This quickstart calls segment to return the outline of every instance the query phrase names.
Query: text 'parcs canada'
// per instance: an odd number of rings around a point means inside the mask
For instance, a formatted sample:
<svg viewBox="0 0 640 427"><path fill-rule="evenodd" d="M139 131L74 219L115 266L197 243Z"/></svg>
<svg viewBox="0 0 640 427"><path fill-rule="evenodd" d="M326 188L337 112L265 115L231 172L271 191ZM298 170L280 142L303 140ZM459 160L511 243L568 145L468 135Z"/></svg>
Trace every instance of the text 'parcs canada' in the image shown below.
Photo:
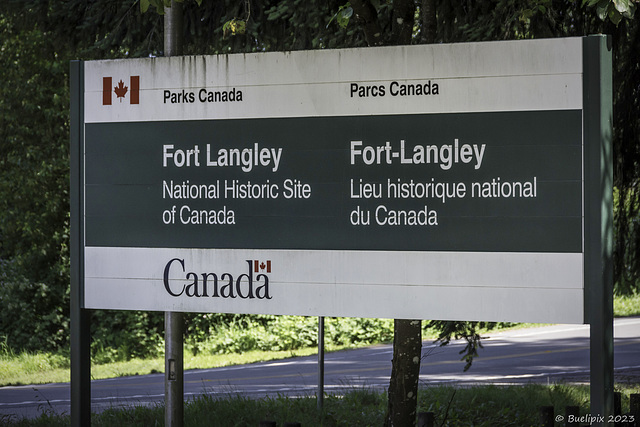
<svg viewBox="0 0 640 427"><path fill-rule="evenodd" d="M404 82L393 81L388 86L384 84L373 84L351 83L349 91L351 98L373 98L384 97L388 94L394 97L423 96L438 95L440 94L438 83L429 80L420 82Z"/></svg>

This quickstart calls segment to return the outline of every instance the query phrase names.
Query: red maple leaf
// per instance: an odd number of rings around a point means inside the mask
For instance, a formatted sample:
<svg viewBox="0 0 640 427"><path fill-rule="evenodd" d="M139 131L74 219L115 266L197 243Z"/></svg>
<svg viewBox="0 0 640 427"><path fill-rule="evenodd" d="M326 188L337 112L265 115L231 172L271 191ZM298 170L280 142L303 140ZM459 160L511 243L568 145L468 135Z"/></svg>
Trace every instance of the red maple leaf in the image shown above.
<svg viewBox="0 0 640 427"><path fill-rule="evenodd" d="M264 262L263 261L260 265L260 269L263 270L267 267L266 266Z"/></svg>
<svg viewBox="0 0 640 427"><path fill-rule="evenodd" d="M126 94L128 89L127 86L125 86L123 81L121 79L117 86L114 87L114 90L118 98L124 98ZM122 103L122 99L120 100Z"/></svg>

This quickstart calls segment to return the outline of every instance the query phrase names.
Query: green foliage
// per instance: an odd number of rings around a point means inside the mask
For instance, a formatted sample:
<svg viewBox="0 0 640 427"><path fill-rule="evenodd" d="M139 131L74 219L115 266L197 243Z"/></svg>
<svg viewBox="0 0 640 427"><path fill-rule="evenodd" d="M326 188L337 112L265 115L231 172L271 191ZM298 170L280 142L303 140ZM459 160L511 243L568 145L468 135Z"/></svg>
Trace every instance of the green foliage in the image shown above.
<svg viewBox="0 0 640 427"><path fill-rule="evenodd" d="M393 341L393 319L387 319L348 318L331 318L325 320L325 333L332 343L339 345L364 345L387 342Z"/></svg>
<svg viewBox="0 0 640 427"><path fill-rule="evenodd" d="M126 361L136 358L153 357L164 353L164 340L163 336L164 326L164 314L159 312L99 310L92 312L91 327L92 342L91 346L94 362L99 363Z"/></svg>
<svg viewBox="0 0 640 427"><path fill-rule="evenodd" d="M630 185L622 189L614 188L614 249L616 253L616 271L614 275L616 279L616 293L631 295L640 290L638 283L640 282L640 186L632 181ZM617 146L622 151L638 150L638 146Z"/></svg>
<svg viewBox="0 0 640 427"><path fill-rule="evenodd" d="M419 395L419 411L434 412L436 425L514 426L530 426L539 425L539 406L555 406L557 411L563 411L566 406L580 406L583 414L587 411L589 403L589 392L588 387L579 387L559 385L547 386L533 385L503 387L491 386L467 388L460 388L436 386L423 389Z"/></svg>
<svg viewBox="0 0 640 427"><path fill-rule="evenodd" d="M438 331L437 341L441 346L446 345L453 339L465 339L466 343L465 347L458 353L462 355L461 360L465 361L464 371L467 371L471 366L474 358L478 356L478 349L482 348L480 331L490 330L496 327L498 324L494 322L467 322L445 321L430 321L427 325L428 328L432 328Z"/></svg>
<svg viewBox="0 0 640 427"><path fill-rule="evenodd" d="M140 0L140 9L142 13L146 13L150 6L153 5L155 9L158 14L164 14L164 7L171 7L171 0Z"/></svg>
<svg viewBox="0 0 640 427"><path fill-rule="evenodd" d="M478 41L553 37L566 36L565 32L568 27L575 29L585 12L571 3L566 3L558 8L551 0L526 0L517 2L506 0L497 0L489 2L459 3L442 1L438 1L438 19L437 38L445 42ZM565 17L572 22L564 22Z"/></svg>
<svg viewBox="0 0 640 427"><path fill-rule="evenodd" d="M237 35L246 34L246 21L234 18L229 21L225 22L223 26L223 32L226 38L227 34Z"/></svg>
<svg viewBox="0 0 640 427"><path fill-rule="evenodd" d="M22 32L8 16L0 15L0 108L0 331L6 337L10 346L17 348L51 350L65 345L68 334L69 221L68 190L69 171L68 160L68 83L66 67L55 47L50 44L48 33L37 28Z"/></svg>
<svg viewBox="0 0 640 427"><path fill-rule="evenodd" d="M632 19L635 13L637 0L583 0L583 4L586 4L590 7L595 7L597 15L600 19L604 21L608 19L617 26L623 19L623 18Z"/></svg>
<svg viewBox="0 0 640 427"><path fill-rule="evenodd" d="M640 25L637 18L632 21L625 20L612 30L614 43L614 131L613 140L614 162L614 187L616 191L614 195L614 279L616 283L616 292L620 294L632 294L638 291L640 284L640 119L640 84L640 57L637 53L640 45Z"/></svg>
<svg viewBox="0 0 640 427"><path fill-rule="evenodd" d="M614 311L615 315L620 317L635 316L640 316L640 292L635 292L637 293L631 294L619 295L614 298Z"/></svg>
<svg viewBox="0 0 640 427"><path fill-rule="evenodd" d="M21 374L27 377L56 369L69 369L69 358L61 354L55 353L25 353L17 355L13 354L0 355L0 383L6 384L6 377L17 371L21 372Z"/></svg>
<svg viewBox="0 0 640 427"><path fill-rule="evenodd" d="M47 0L4 0L0 5L0 15L11 17L18 31L28 32L35 28L47 33L47 42L59 51L63 49L66 54L60 57L66 74L68 67L68 59L101 59L161 55L163 39L163 17L155 13L141 13L136 3L131 0L103 0L88 2L84 0L66 0L62 2L54 2ZM60 113L68 114L68 102Z"/></svg>
<svg viewBox="0 0 640 427"><path fill-rule="evenodd" d="M52 225L68 223L68 82L65 63L48 41L48 34L36 28L27 32L20 32L9 19L0 17L0 65L3 77L0 81L0 153L0 209L4 214L0 217L0 257L4 258L18 254L26 256L23 262L29 264L29 270L34 271L43 264L57 263L61 255L65 255L68 236L65 229L54 230ZM57 274L64 271L66 267L59 267Z"/></svg>
<svg viewBox="0 0 640 427"><path fill-rule="evenodd" d="M353 9L350 2L347 3L339 7L337 12L331 19L327 25L327 28L331 23L335 19L338 24L342 29L347 28L350 19L353 15Z"/></svg>
<svg viewBox="0 0 640 427"><path fill-rule="evenodd" d="M191 401L185 405L185 426L258 426L262 420L274 420L279 425L283 425L287 422L297 422L305 426L321 425L330 426L348 426L381 425L381 410L384 400L377 392L357 391L341 397L328 396L325 400L324 414L318 414L315 398L305 398L295 399L280 396L258 400L232 396L224 399L220 399L205 395ZM164 407L160 406L154 407L143 407L126 410L108 410L92 419L92 425L101 426L154 425L162 424Z"/></svg>
<svg viewBox="0 0 640 427"><path fill-rule="evenodd" d="M63 301L68 300L68 288L57 289L49 284L30 281L20 275L14 263L0 260L0 336L5 340L3 344L6 348L36 351L53 351L63 347L67 340L69 324L67 308L69 304L63 305ZM57 294L62 290L62 295Z"/></svg>
<svg viewBox="0 0 640 427"><path fill-rule="evenodd" d="M194 355L203 352L212 354L237 353L252 350L277 351L301 349L307 347L317 346L318 332L318 321L316 317L289 316L259 316L237 315L231 317L216 315L201 315L202 318L208 318L208 329L198 329L191 326L186 335L186 344ZM325 321L325 343L329 345L362 345L390 341L393 336L393 325L391 320L378 319L328 318Z"/></svg>
<svg viewBox="0 0 640 427"><path fill-rule="evenodd" d="M204 395L185 402L184 425L188 427L258 426L263 420L274 420L280 427L288 422L297 422L304 426L379 426L383 424L386 405L386 393L367 389L356 389L340 395L325 396L323 412L318 412L316 397L289 398L281 396L262 399L251 399L231 395L220 398ZM566 406L579 406L581 415L587 414L589 407L589 389L583 386L554 385L550 386L532 384L523 386L481 386L466 388L456 388L449 386L433 386L420 389L418 397L419 412L431 411L435 413L435 426L484 426L498 427L539 425L539 407L544 406L554 406L556 415L563 414ZM120 409L108 409L101 413L92 415L92 426L145 426L164 425L164 407L159 404L154 406L142 406ZM69 423L69 416L56 416L46 413L34 420L0 419L6 426L63 426ZM622 389L622 413L628 413L629 394L640 390L636 387Z"/></svg>

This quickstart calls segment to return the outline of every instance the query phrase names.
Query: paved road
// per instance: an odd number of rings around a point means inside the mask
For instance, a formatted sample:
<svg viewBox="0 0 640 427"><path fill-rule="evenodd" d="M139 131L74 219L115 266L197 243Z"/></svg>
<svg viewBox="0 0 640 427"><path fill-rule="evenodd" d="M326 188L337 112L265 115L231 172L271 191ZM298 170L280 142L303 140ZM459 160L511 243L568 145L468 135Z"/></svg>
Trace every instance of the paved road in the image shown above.
<svg viewBox="0 0 640 427"><path fill-rule="evenodd" d="M493 384L577 382L589 382L589 327L585 325L556 325L545 327L492 334L490 338L484 340L484 348L469 371L463 373L459 352L465 344L456 342L444 347L437 347L428 343L424 344L420 379L423 384ZM281 394L296 395L314 395L317 389L317 358L313 356L243 366L185 371L185 398L205 394L223 396L240 394L253 397ZM388 384L391 368L392 348L389 344L327 354L325 360L325 392L338 393L347 388L354 387L385 388ZM164 374L151 375L92 381L92 411L98 411L110 407L162 402L164 395ZM48 384L44 385L0 388L0 420L5 416L35 416L42 412L69 413L69 384ZM616 319L614 326L615 348L615 373L617 381L640 383L640 318Z"/></svg>

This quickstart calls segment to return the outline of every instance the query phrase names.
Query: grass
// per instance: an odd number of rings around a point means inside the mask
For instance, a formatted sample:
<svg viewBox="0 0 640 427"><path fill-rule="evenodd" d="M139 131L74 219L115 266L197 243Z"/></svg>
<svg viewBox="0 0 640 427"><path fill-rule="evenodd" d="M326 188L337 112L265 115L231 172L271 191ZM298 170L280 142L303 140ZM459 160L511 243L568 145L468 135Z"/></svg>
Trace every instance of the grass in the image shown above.
<svg viewBox="0 0 640 427"><path fill-rule="evenodd" d="M17 355L10 353L0 353L0 386L7 385L32 384L39 384L55 382L69 382L69 369L70 363L69 358L59 354L43 353L21 353Z"/></svg>
<svg viewBox="0 0 640 427"><path fill-rule="evenodd" d="M189 401L185 404L184 426L188 427L205 426L257 426L263 420L273 420L280 426L288 422L297 422L304 426L383 426L387 403L385 393L365 389L355 389L343 396L325 396L323 412L318 412L315 397L298 398L276 397L255 400L241 397L214 398L206 395ZM448 386L423 387L418 394L418 412L434 412L436 425L453 426L522 426L539 425L539 407L544 406L554 406L556 416L564 414L565 406L579 406L581 415L587 414L589 407L589 391L587 386L551 385L532 385L502 387L490 386L459 388ZM160 405L122 409L110 409L92 416L92 425L108 427L115 426L164 426L164 407ZM33 427L45 426L52 427L69 425L69 418L44 414L39 418L31 420L0 419L0 423L10 426ZM640 386L617 388L622 393L623 413L629 412L629 393L640 393ZM560 421L555 425L565 425Z"/></svg>
<svg viewBox="0 0 640 427"><path fill-rule="evenodd" d="M640 315L640 293L636 293L632 295L620 295L614 297L614 313L616 317L621 317L636 316Z"/></svg>

